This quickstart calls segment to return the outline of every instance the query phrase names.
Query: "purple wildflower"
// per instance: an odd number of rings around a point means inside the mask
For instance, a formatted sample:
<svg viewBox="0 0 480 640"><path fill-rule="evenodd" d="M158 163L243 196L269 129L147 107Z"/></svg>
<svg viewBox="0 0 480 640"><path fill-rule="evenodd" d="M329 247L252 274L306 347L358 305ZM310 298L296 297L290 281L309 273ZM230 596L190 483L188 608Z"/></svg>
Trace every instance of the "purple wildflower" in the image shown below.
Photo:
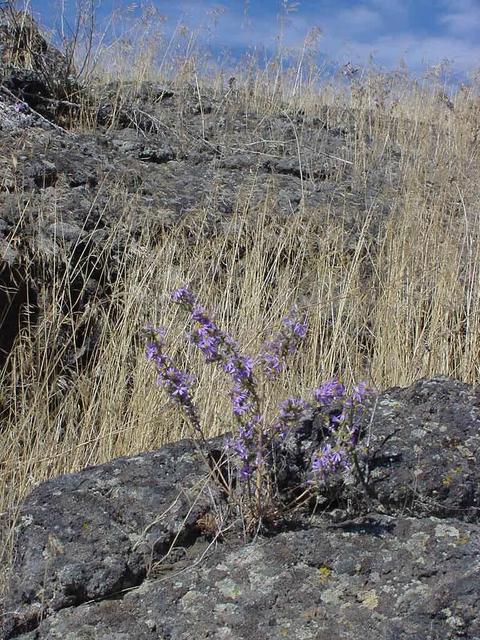
<svg viewBox="0 0 480 640"><path fill-rule="evenodd" d="M363 402L365 398L370 392L369 388L365 382L360 382L359 384L353 387L352 398L355 402L359 403Z"/></svg>
<svg viewBox="0 0 480 640"><path fill-rule="evenodd" d="M303 339L306 337L308 326L306 322L294 316L292 311L292 315L287 316L283 321L284 326L290 330L294 336Z"/></svg>
<svg viewBox="0 0 480 640"><path fill-rule="evenodd" d="M239 473L240 477L241 480L246 481L250 479L253 474L255 470L253 466L247 463L242 466Z"/></svg>
<svg viewBox="0 0 480 640"><path fill-rule="evenodd" d="M171 296L172 300L177 303L185 305L187 308L191 309L195 304L195 297L193 293L187 288L189 287L184 286L174 291Z"/></svg>
<svg viewBox="0 0 480 640"><path fill-rule="evenodd" d="M293 355L297 350L300 344L306 337L308 326L305 318L298 315L297 309L292 309L288 316L282 321L283 327L270 341L266 342L260 353L259 360L266 376L271 379L277 379L283 370L284 361L288 355Z"/></svg>
<svg viewBox="0 0 480 640"><path fill-rule="evenodd" d="M204 325L195 329L189 334L189 338L192 343L200 349L209 363L219 360L220 351L222 346L222 335L218 332L214 326Z"/></svg>
<svg viewBox="0 0 480 640"><path fill-rule="evenodd" d="M343 398L345 391L344 385L336 378L333 378L321 384L313 393L316 400L319 404L329 407L335 399Z"/></svg>
<svg viewBox="0 0 480 640"><path fill-rule="evenodd" d="M193 320L200 323L202 325L211 325L212 323L206 312L204 308L200 306L193 307L191 315Z"/></svg>
<svg viewBox="0 0 480 640"><path fill-rule="evenodd" d="M246 377L251 377L252 366L246 374L243 371L249 367L248 359L239 357L236 343L228 334L221 330L218 326L208 315L202 306L195 306L191 308L191 318L201 326L193 329L189 336L190 341L201 350L205 357L207 362L211 363L214 362L223 363L225 370L232 374L237 373L237 379L244 375ZM187 295L182 290L181 293L175 292L177 298L183 298ZM190 301L194 298L187 297ZM188 296L193 295L188 292Z"/></svg>
<svg viewBox="0 0 480 640"><path fill-rule="evenodd" d="M262 422L259 413L259 401L257 396L253 374L254 361L251 357L240 354L235 341L225 332L220 329L204 308L196 304L194 295L186 287L176 291L172 296L173 300L182 304L189 310L192 319L197 325L191 332L189 336L191 342L201 350L207 362L219 364L231 377L234 383L230 396L233 414L238 427L238 431L236 437L228 441L227 446L242 463L240 478L247 478L256 467L255 459L258 447L257 440L258 431L257 426Z"/></svg>
<svg viewBox="0 0 480 640"><path fill-rule="evenodd" d="M350 443L352 447L356 447L357 446L360 434L360 425L357 421L350 426Z"/></svg>
<svg viewBox="0 0 480 640"><path fill-rule="evenodd" d="M254 363L252 358L248 356L242 356L238 354L234 354L224 365L224 371L232 376L236 383L240 383L246 380L251 380L253 372Z"/></svg>
<svg viewBox="0 0 480 640"><path fill-rule="evenodd" d="M155 364L157 375L157 384L163 387L172 401L182 407L186 415L195 429L201 433L200 422L193 401L191 388L194 382L194 378L187 373L177 368L170 357L164 353L164 330L154 328L150 326L146 328L148 339L146 347L146 355L147 359Z"/></svg>
<svg viewBox="0 0 480 640"><path fill-rule="evenodd" d="M327 443L322 448L314 457L312 463L312 470L315 476L325 479L328 475L337 471L341 468L345 469L349 468L346 452L343 448L337 447L332 447L332 445Z"/></svg>
<svg viewBox="0 0 480 640"><path fill-rule="evenodd" d="M268 378L273 379L279 376L283 369L283 365L280 359L280 356L276 353L271 353L265 352L261 354L262 360L263 369Z"/></svg>
<svg viewBox="0 0 480 640"><path fill-rule="evenodd" d="M26 113L24 112L28 111L28 106L26 103L19 101L20 102L16 102L14 106L14 110L18 113Z"/></svg>
<svg viewBox="0 0 480 640"><path fill-rule="evenodd" d="M257 428L261 421L260 415L255 415L244 423L238 430L236 437L227 440L226 447L232 451L242 463L239 472L239 476L241 480L248 480L259 465L262 458L261 454L258 450L256 438Z"/></svg>
<svg viewBox="0 0 480 640"><path fill-rule="evenodd" d="M242 461L248 460L249 456L249 452L243 440L239 438L238 438L234 441L233 448L235 452L239 457Z"/></svg>
<svg viewBox="0 0 480 640"><path fill-rule="evenodd" d="M260 416L254 416L253 418L246 422L244 426L240 427L239 432L238 432L241 439L248 441L252 440L255 434L255 426L261 422Z"/></svg>
<svg viewBox="0 0 480 640"><path fill-rule="evenodd" d="M232 408L234 416L241 416L252 411L256 407L252 401L251 394L248 389L243 388L239 383L236 383L231 393Z"/></svg>
<svg viewBox="0 0 480 640"><path fill-rule="evenodd" d="M149 342L146 346L146 356L147 360L151 361L154 360L157 355L159 351L158 346L157 344L153 342Z"/></svg>

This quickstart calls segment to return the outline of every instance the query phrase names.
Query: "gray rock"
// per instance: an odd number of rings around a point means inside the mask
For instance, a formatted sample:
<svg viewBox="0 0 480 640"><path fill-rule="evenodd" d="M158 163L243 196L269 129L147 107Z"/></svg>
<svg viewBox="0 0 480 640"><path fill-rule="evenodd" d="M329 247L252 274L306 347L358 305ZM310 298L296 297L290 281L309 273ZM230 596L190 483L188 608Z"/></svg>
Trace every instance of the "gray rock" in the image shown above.
<svg viewBox="0 0 480 640"><path fill-rule="evenodd" d="M42 640L93 638L104 640L115 638L143 640L158 638L181 640L216 638L247 640L254 638L316 640L374 638L432 640L480 637L480 595L478 591L479 572L478 561L479 526L428 518L422 520L374 515L338 525L319 522L306 530L281 533L272 540L263 540L235 549L222 549L196 566L172 568L166 575L154 577L119 597L68 608L42 622L34 632L23 634L18 638Z"/></svg>
<svg viewBox="0 0 480 640"><path fill-rule="evenodd" d="M245 545L241 536L225 534L223 542L209 543L201 522L212 510L225 511L225 498L211 485L202 492L207 477L205 466L190 443L183 441L157 451L119 460L47 482L36 488L21 507L10 593L6 605L5 638L46 639L114 638L186 640L190 638L229 638L235 640L291 638L352 640L358 638L441 639L480 638L479 550L480 531L478 503L480 411L478 389L441 377L383 393L366 414L360 449L360 460L375 497L367 500L361 486L339 481L319 498L328 498L320 509L290 517L269 536ZM305 473L320 436L314 420L298 426L296 461ZM297 483L299 469L291 466L284 485ZM211 452L222 444L221 438L211 442Z"/></svg>
<svg viewBox="0 0 480 640"><path fill-rule="evenodd" d="M59 241L68 242L78 242L83 235L83 231L78 226L61 221L57 221L49 225L46 230L47 235Z"/></svg>
<svg viewBox="0 0 480 640"><path fill-rule="evenodd" d="M35 21L28 12L15 10L9 5L0 8L0 77L2 86L12 95L31 107L45 118L54 121L60 117L62 113L70 109L70 105L65 109L66 103L75 94L77 101L81 91L74 77L75 71L72 57L63 54L44 37Z"/></svg>
<svg viewBox="0 0 480 640"><path fill-rule="evenodd" d="M192 537L197 537L197 520L211 509L211 497L215 498L218 491L207 482L205 464L193 446L184 440L158 451L131 458L121 458L110 463L58 478L37 487L26 501L18 522L18 541L10 595L7 609L16 610L6 621L6 637L37 625L41 618L49 613L93 599L106 597L142 582L152 564L167 555L173 542L176 547L188 546Z"/></svg>
<svg viewBox="0 0 480 640"><path fill-rule="evenodd" d="M382 395L368 429L370 435L367 459L371 485L379 500L389 512L456 518L478 523L480 510L480 389L460 382L439 377L429 380L422 380L405 389L394 389Z"/></svg>

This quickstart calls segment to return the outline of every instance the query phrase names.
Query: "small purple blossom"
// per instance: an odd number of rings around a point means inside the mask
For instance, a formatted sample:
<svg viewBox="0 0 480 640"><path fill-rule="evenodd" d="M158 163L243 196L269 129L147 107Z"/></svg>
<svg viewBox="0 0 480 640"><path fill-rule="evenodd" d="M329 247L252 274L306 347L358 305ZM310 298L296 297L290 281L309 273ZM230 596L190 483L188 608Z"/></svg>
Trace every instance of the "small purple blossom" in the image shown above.
<svg viewBox="0 0 480 640"><path fill-rule="evenodd" d="M334 445L327 442L315 456L312 462L312 470L316 476L324 478L341 467L348 469L348 458L357 445L360 437L361 421L363 409L362 403L370 392L364 381L353 387L352 394L345 398L345 387L334 377L323 384L314 391L315 398L325 411L325 415L328 422L327 431ZM334 405L335 411L331 411Z"/></svg>
<svg viewBox="0 0 480 640"><path fill-rule="evenodd" d="M323 383L317 388L313 392L315 398L318 403L328 407L336 399L343 398L345 391L344 385L336 378L333 378Z"/></svg>
<svg viewBox="0 0 480 640"><path fill-rule="evenodd" d="M239 428L236 437L227 439L226 447L234 453L241 463L239 474L240 480L245 481L251 477L257 467L261 464L262 456L258 449L258 445L256 437L258 428L260 427L262 420L260 415L254 415Z"/></svg>
<svg viewBox="0 0 480 640"><path fill-rule="evenodd" d="M296 352L300 344L305 338L307 333L308 327L305 317L300 316L295 308L292 309L287 317L282 320L283 327L270 341L266 342L261 351L259 356L259 360L265 374L270 379L276 379L282 373L284 366L284 362L287 356L292 355Z"/></svg>
<svg viewBox="0 0 480 640"><path fill-rule="evenodd" d="M251 380L253 372L254 363L252 358L248 356L242 356L238 354L234 354L224 365L223 369L227 373L232 376L235 382L240 383L246 380Z"/></svg>
<svg viewBox="0 0 480 640"><path fill-rule="evenodd" d="M184 402L189 400L191 391L190 388L194 381L194 378L190 375L180 370L173 366L169 366L159 374L159 383L165 385L169 390L172 398L178 397L180 402Z"/></svg>
<svg viewBox="0 0 480 640"><path fill-rule="evenodd" d="M315 476L324 480L328 475L337 471L341 468L345 469L349 468L346 451L342 448L333 446L327 442L322 448L314 457L312 463L312 470Z"/></svg>
<svg viewBox="0 0 480 640"><path fill-rule="evenodd" d="M357 403L362 403L370 392L370 390L365 382L361 382L353 387L352 395L352 399Z"/></svg>
<svg viewBox="0 0 480 640"><path fill-rule="evenodd" d="M190 341L201 350L205 357L208 363L215 362L219 359L223 341L222 336L214 327L211 327L205 325L195 328L188 336Z"/></svg>
<svg viewBox="0 0 480 640"><path fill-rule="evenodd" d="M158 353L158 348L157 344L153 342L149 342L146 346L146 356L147 360L151 361L154 360Z"/></svg>
<svg viewBox="0 0 480 640"><path fill-rule="evenodd" d="M174 291L171 296L172 300L178 304L182 304L189 308L193 308L195 304L195 297L193 293L187 288L189 287L184 286Z"/></svg>
<svg viewBox="0 0 480 640"><path fill-rule="evenodd" d="M295 316L293 311L291 315L287 316L283 321L284 326L292 332L293 336L303 339L306 337L308 326L305 320L302 320Z"/></svg>
<svg viewBox="0 0 480 640"><path fill-rule="evenodd" d="M272 353L264 352L261 356L263 369L268 378L273 379L278 377L281 373L283 369L283 365L280 359L280 356L276 353Z"/></svg>
<svg viewBox="0 0 480 640"><path fill-rule="evenodd" d="M255 409L255 405L252 401L251 394L248 389L243 388L239 383L236 383L231 393L232 408L234 416L242 416L250 412Z"/></svg>
<svg viewBox="0 0 480 640"><path fill-rule="evenodd" d="M255 470L255 468L251 465L247 463L242 466L239 473L241 481L246 481L250 479L252 476Z"/></svg>
<svg viewBox="0 0 480 640"><path fill-rule="evenodd" d="M201 350L205 357L207 362L211 363L215 362L223 364L226 371L232 374L237 373L237 377L241 377L247 365L246 358L243 366L242 363L242 357L238 355L238 351L235 342L228 334L221 330L218 326L208 315L204 308L200 306L194 306L191 310L191 318L201 326L195 327L188 336L191 342ZM176 297L186 297L183 292Z"/></svg>
<svg viewBox="0 0 480 640"><path fill-rule="evenodd" d="M213 325L204 308L200 306L194 306L192 310L191 315L193 320L200 323L202 325L206 325L210 326Z"/></svg>
<svg viewBox="0 0 480 640"><path fill-rule="evenodd" d="M28 112L28 106L26 103L19 101L14 104L14 110L18 113L25 113L27 110Z"/></svg>

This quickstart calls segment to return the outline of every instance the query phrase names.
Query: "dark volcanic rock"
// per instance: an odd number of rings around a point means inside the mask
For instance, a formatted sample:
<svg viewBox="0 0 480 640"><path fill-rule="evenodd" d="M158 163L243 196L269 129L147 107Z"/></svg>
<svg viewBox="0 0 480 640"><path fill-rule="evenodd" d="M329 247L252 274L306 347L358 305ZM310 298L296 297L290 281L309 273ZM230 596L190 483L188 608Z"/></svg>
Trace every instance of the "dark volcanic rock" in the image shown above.
<svg viewBox="0 0 480 640"><path fill-rule="evenodd" d="M108 600L67 609L43 622L36 631L20 636L24 640L96 639L181 640L216 638L236 640L269 639L336 640L378 638L393 640L438 640L480 637L478 545L480 527L461 523L448 523L432 518L421 520L375 515L334 526L321 521L305 531L282 533L272 540L257 542L232 551L222 550L198 566L182 571L180 567L162 578L152 579L117 600Z"/></svg>
<svg viewBox="0 0 480 640"><path fill-rule="evenodd" d="M369 428L369 452L368 461L371 484L380 501L389 512L457 518L478 522L480 513L480 389L455 381L448 381L442 377L430 380L423 380L405 389L394 389L382 395Z"/></svg>
<svg viewBox="0 0 480 640"><path fill-rule="evenodd" d="M209 233L223 233L237 211L255 213L268 207L269 215L283 217L308 213L317 221L341 217L354 246L366 212L390 206L378 197L383 174L396 176L398 159L368 176L368 183L355 181L352 168L352 130L327 126L329 111L316 116L263 114L219 90L198 90L197 86L160 86L156 83L95 86L95 100L73 81L70 60L46 41L32 20L24 15L0 11L2 38L0 68L0 212L5 225L0 246L0 270L13 259L12 249L36 292L53 288L48 270L43 267L54 257L64 273L81 274L84 281L95 281L99 297L108 298L109 290L91 271L91 257L82 234L101 231L114 242L105 242L96 272L107 274L111 284L119 267L116 252L108 247L128 247L141 238L153 242L192 212L204 215ZM18 306L16 317L9 317L9 337L0 360L4 360L21 327L22 306ZM75 104L81 102L91 129L66 130L78 121ZM78 228L76 243L72 233L51 235L47 228L58 223ZM74 310L80 314L89 300L84 296ZM75 339L77 348L84 348L79 335ZM28 58L27 43L36 55ZM31 317L41 310L30 306ZM5 330L0 314L0 334ZM65 291L65 300L76 295ZM85 333L86 341L95 338Z"/></svg>
<svg viewBox="0 0 480 640"><path fill-rule="evenodd" d="M183 441L156 452L119 460L41 484L23 504L19 519L15 561L5 619L5 638L45 639L116 638L186 640L192 638L229 638L233 640L300 638L316 640L371 638L439 640L480 639L479 492L480 410L478 389L444 378L420 381L406 389L393 389L381 395L370 411L359 449L361 465L375 497L367 501L361 486L337 481L335 501L327 490L320 498L326 500L314 514L303 513L286 520L284 528L247 545L232 534L210 547L202 534L201 518L212 510L221 513L225 507L224 498L207 486L204 466L191 445ZM297 465L307 470L314 444L305 439L309 426L299 426ZM291 468L291 480L296 481L298 468ZM312 421L310 435L317 438Z"/></svg>
<svg viewBox="0 0 480 640"><path fill-rule="evenodd" d="M131 458L122 458L110 463L59 478L39 486L28 498L18 524L18 541L10 602L21 604L18 612L6 621L7 635L36 626L38 620L52 612L93 599L106 597L142 582L150 566L168 553L174 540L177 547L188 546L198 534L196 522L211 508L211 499L218 492L206 482L205 464L193 446L184 440L158 451ZM29 577L26 582L24 569Z"/></svg>
<svg viewBox="0 0 480 640"><path fill-rule="evenodd" d="M17 11L8 5L0 9L0 79L2 88L46 118L55 121L65 110L66 102L80 95L80 89L74 77L73 57L64 55L43 36L34 20L27 12Z"/></svg>

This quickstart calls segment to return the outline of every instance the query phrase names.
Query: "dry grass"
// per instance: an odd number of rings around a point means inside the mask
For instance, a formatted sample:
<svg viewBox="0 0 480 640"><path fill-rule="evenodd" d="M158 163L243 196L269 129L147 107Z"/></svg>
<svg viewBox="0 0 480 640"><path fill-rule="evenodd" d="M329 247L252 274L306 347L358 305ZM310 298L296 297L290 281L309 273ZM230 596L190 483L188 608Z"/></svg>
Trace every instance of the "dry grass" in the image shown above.
<svg viewBox="0 0 480 640"><path fill-rule="evenodd" d="M236 212L222 234L209 234L206 222L208 211L197 210L155 239L147 236L125 247L109 303L93 304L79 315L68 301L74 269L57 271L57 263L47 264L54 286L43 298L39 324L24 329L0 378L3 412L0 448L0 513L14 515L21 498L38 483L50 477L121 456L155 448L188 434L183 419L168 406L143 355L139 331L146 321L169 327L173 351L200 377L197 394L207 436L225 432L230 426L224 379L202 363L180 338L182 326L169 300L169 292L187 281L222 325L253 353L295 300L308 312L311 332L304 350L269 395L271 405L288 394L303 394L327 376L338 374L348 383L365 378L379 389L442 373L473 383L480 379L480 198L477 190L480 161L478 144L480 108L472 90L459 90L453 98L453 108L447 107L438 92L404 78L373 73L357 83L353 90L332 81L319 91L312 76L300 87L298 73L282 75L272 66L237 74L239 107L247 113L299 113L327 116L329 128L349 124L351 132L343 160L353 165L355 184L362 186L391 153L398 156L398 173L382 186L382 194L392 205L387 219L379 224L374 204L364 210L361 232L353 238L343 219L333 215L327 204L321 211L304 211L283 217L271 215L268 199L259 211L249 207L248 193L239 198ZM95 327L99 337L95 359L85 368L72 363L67 372L58 365L80 328ZM190 57L181 67L176 82L201 82ZM7 567L14 531L9 528L0 563ZM150 55L136 80L153 77ZM222 82L220 77L201 80L220 91ZM117 241L114 229L109 242Z"/></svg>

